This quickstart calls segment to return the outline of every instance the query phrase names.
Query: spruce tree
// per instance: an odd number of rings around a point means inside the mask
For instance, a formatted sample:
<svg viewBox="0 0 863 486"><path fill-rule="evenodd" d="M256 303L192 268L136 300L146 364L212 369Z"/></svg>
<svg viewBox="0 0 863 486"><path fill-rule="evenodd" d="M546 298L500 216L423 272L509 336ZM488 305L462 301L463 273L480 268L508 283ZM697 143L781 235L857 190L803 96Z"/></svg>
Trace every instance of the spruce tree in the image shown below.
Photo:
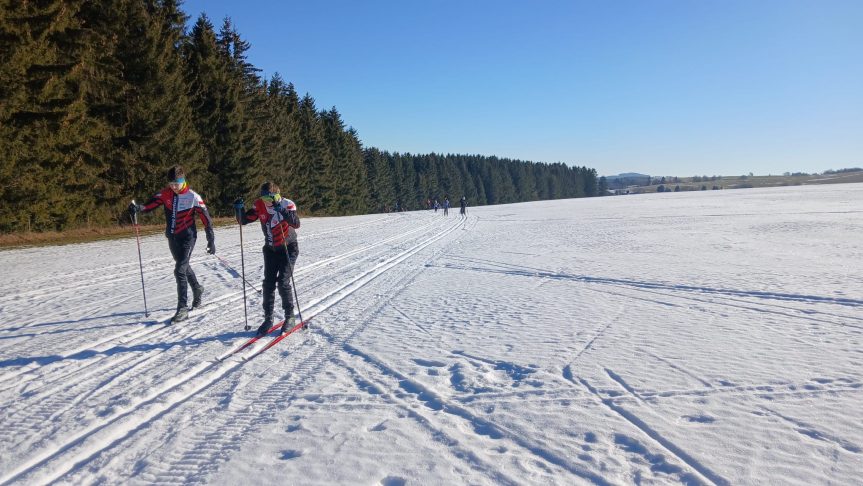
<svg viewBox="0 0 863 486"><path fill-rule="evenodd" d="M312 213L323 213L329 205L334 181L327 177L332 175L332 157L326 143L324 129L315 106L315 100L307 93L300 101L299 108L299 130L304 149L302 156L298 161L292 176L297 192L297 200Z"/></svg>
<svg viewBox="0 0 863 486"><path fill-rule="evenodd" d="M256 131L262 121L256 118L259 106L255 88L251 85L257 80L245 60L245 51L249 47L239 36L228 19L225 20L218 36L214 32L213 25L203 13L194 26L186 49L187 75L191 80L190 95L198 131L204 147L208 173L207 182L213 189L210 204L216 213L229 213L233 200L238 196L250 194L257 181L261 179L262 169L259 156L260 136Z"/></svg>
<svg viewBox="0 0 863 486"><path fill-rule="evenodd" d="M104 194L108 201L123 214L130 194L144 195L163 185L165 169L174 165L182 165L191 176L204 173L203 151L188 97L189 85L186 80L184 63L179 48L184 39L185 15L179 10L175 1L131 2L124 10L124 18L116 56L123 68L123 110L109 177L115 181L128 181L132 184L116 184L122 190ZM195 180L195 188L206 197L210 191L205 180Z"/></svg>

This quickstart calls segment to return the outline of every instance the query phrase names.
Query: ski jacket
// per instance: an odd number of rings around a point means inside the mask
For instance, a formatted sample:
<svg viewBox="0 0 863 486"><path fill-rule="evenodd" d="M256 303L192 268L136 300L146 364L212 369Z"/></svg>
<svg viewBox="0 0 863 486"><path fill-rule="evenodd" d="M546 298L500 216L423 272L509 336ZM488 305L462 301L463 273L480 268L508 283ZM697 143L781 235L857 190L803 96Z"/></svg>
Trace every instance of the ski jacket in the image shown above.
<svg viewBox="0 0 863 486"><path fill-rule="evenodd" d="M260 221L266 245L275 249L282 247L286 244L297 242L297 234L295 229L300 227L300 222L297 212L297 205L289 199L282 198L279 202L269 205L261 199L256 200L253 207L240 217L240 223L244 225L254 221Z"/></svg>
<svg viewBox="0 0 863 486"><path fill-rule="evenodd" d="M142 212L149 212L163 205L166 219L166 236L170 238L189 238L197 236L197 230L193 216L198 215L205 229L206 237L208 242L214 242L214 235L211 217L201 196L187 187L177 195L170 187L166 187L154 195L142 208Z"/></svg>

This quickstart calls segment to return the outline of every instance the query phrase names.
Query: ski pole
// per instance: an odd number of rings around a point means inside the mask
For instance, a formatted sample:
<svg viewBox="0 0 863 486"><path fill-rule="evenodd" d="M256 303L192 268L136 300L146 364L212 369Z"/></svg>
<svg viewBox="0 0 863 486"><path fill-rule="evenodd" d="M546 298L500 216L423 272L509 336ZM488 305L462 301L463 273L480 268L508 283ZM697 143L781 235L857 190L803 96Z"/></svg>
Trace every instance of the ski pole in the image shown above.
<svg viewBox="0 0 863 486"><path fill-rule="evenodd" d="M301 323L303 324L303 329L307 329L307 325L303 319L294 277L294 265L290 257L289 250L288 252L287 238L285 238L284 229L282 231L283 242L286 252L286 257L289 264L291 285L292 285L294 296L296 303L297 313Z"/></svg>
<svg viewBox="0 0 863 486"><path fill-rule="evenodd" d="M297 311L300 321L303 325L303 329L306 329L308 327L304 320L302 316L301 309L298 297L296 285L294 279L294 266L289 256L286 255L288 259L290 271L290 277L293 290L297 307ZM286 254L287 252L287 246L286 248Z"/></svg>
<svg viewBox="0 0 863 486"><path fill-rule="evenodd" d="M243 237L243 233L242 229L243 225L241 220L238 217L238 221L240 230L241 262L242 280L246 282L245 276L244 261ZM247 286L243 285L243 296L244 308L245 330L247 331L251 329L248 322L247 309L247 304L246 287Z"/></svg>
<svg viewBox="0 0 863 486"><path fill-rule="evenodd" d="M146 299L146 294L145 290L143 269L142 260L141 248L140 243L139 228L137 220L137 211L134 211L130 216L134 225L136 234L137 249L138 253L142 287L143 298L145 310L145 317L149 316ZM133 199L131 204L135 205L136 203Z"/></svg>

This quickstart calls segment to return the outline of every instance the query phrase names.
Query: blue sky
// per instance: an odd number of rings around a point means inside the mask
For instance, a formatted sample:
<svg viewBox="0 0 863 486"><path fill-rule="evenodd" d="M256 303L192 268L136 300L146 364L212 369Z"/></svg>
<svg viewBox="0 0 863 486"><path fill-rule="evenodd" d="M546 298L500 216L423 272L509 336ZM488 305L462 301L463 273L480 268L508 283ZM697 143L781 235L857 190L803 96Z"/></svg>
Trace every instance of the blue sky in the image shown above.
<svg viewBox="0 0 863 486"><path fill-rule="evenodd" d="M570 1L282 1L187 0L182 4L192 23L204 11L217 27L227 15L252 47L248 59L268 77L277 71L301 93L311 93L321 110L336 106L346 123L356 128L364 145L397 152L479 154L593 167L602 175L631 171L659 175L714 175L763 174L863 166L863 1L732 0Z"/></svg>

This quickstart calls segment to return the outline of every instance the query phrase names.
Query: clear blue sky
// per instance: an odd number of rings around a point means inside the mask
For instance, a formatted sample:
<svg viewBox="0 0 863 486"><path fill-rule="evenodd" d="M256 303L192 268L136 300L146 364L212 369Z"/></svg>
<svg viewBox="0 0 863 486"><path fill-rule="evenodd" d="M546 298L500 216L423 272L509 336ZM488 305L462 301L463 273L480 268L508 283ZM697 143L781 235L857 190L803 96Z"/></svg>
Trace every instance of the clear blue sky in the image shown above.
<svg viewBox="0 0 863 486"><path fill-rule="evenodd" d="M321 110L335 106L366 145L397 152L478 154L589 166L606 175L629 171L660 175L727 175L812 171L863 165L863 0L713 0L587 1L427 0L359 1L189 0L183 4L191 25L203 10L218 28L228 15L252 47L248 59L268 77L277 71L302 94L311 93Z"/></svg>

